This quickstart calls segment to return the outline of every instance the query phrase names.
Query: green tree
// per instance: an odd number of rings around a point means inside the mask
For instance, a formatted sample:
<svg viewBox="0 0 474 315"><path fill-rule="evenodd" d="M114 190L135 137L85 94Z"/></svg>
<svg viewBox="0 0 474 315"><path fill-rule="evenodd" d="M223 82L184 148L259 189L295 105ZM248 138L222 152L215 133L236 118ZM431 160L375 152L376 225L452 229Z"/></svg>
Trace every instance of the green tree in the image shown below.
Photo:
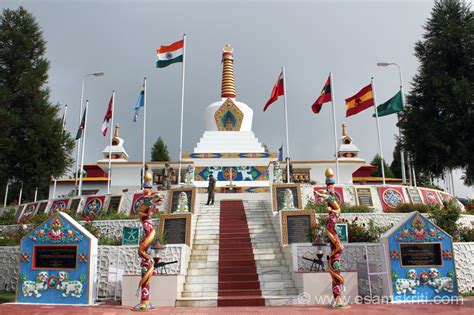
<svg viewBox="0 0 474 315"><path fill-rule="evenodd" d="M42 36L42 32L34 17L22 7L15 10L5 9L0 17L0 166L0 185L6 184L8 178L16 182L10 191L9 196L18 196L19 183L23 182L23 200L33 199L34 191L38 186L38 198L47 198L50 178L62 176L71 164L70 153L74 146L74 142L68 133L62 131L62 121L58 114L60 105L52 105L49 99L49 90L46 86L48 78L49 61L45 57L46 43Z"/></svg>
<svg viewBox="0 0 474 315"><path fill-rule="evenodd" d="M377 167L377 169L373 171L371 175L375 177L382 177L381 164L381 158L379 154L376 154L370 164ZM388 178L393 178L394 176L393 172L391 170L386 162L384 160L384 167L385 177Z"/></svg>
<svg viewBox="0 0 474 315"><path fill-rule="evenodd" d="M420 60L420 67L412 82L412 88L407 97L407 105L403 114L401 124L404 139L403 146L410 152L414 159L416 170L426 174L440 176L445 169L462 168L466 171L466 183L471 183L474 176L474 138L472 134L472 128L474 121L474 16L471 10L471 5L461 0L440 0L435 2L431 15L424 27L425 32L422 40L417 42L415 46L415 56Z"/></svg>
<svg viewBox="0 0 474 315"><path fill-rule="evenodd" d="M152 148L151 155L151 160L154 161L170 161L168 150L166 145L161 137L159 137L155 143Z"/></svg>

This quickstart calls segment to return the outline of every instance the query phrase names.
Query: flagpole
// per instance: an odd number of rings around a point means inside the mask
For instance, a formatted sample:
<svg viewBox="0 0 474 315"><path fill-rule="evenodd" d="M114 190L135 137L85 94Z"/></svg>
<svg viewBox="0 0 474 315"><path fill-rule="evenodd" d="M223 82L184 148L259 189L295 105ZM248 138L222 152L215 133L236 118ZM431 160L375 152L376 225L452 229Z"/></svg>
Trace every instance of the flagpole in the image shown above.
<svg viewBox="0 0 474 315"><path fill-rule="evenodd" d="M82 142L82 137L80 137L80 138L76 140L76 161L74 179L75 177L75 189L76 195L79 195L78 182L79 161L80 149ZM84 90L85 80L88 75L84 75L82 80L81 93L81 97L79 115L79 126L81 125L82 121L82 116L81 118L83 106Z"/></svg>
<svg viewBox="0 0 474 315"><path fill-rule="evenodd" d="M4 207L6 207L7 203L8 192L9 190L10 181L8 178L6 187L5 192L4 203Z"/></svg>
<svg viewBox="0 0 474 315"><path fill-rule="evenodd" d="M287 160L287 183L290 183L290 153L289 144L288 125L287 104L286 80L285 67L282 67L283 77L284 100L285 119L286 133L286 140Z"/></svg>
<svg viewBox="0 0 474 315"><path fill-rule="evenodd" d="M334 90L333 77L332 72L329 73L330 79L331 97L333 116L334 137L335 152L336 166L336 184L339 184L339 168L338 151L337 144L338 146L337 135L336 115L335 110L335 103Z"/></svg>
<svg viewBox="0 0 474 315"><path fill-rule="evenodd" d="M66 119L68 107L66 103L64 113L63 112L62 129L62 135L64 134ZM54 195L56 191L57 180L56 176L53 180L54 182L53 188L54 187L53 191ZM75 181L77 183L77 172L76 170ZM36 188L35 195L35 202L36 200L36 196L37 190ZM77 167L77 162L78 158L77 156L76 163L76 169ZM75 185L75 189L77 189L77 184ZM82 111L82 107L80 113L80 115ZM80 150L76 151L79 152L79 151ZM81 102L82 104L82 101Z"/></svg>
<svg viewBox="0 0 474 315"><path fill-rule="evenodd" d="M63 115L62 126L62 131L64 132L66 120L68 106L66 103Z"/></svg>
<svg viewBox="0 0 474 315"><path fill-rule="evenodd" d="M186 53L186 34L183 34L183 55L182 76L182 81L181 102L181 107L180 128L180 136L179 157L179 163L178 176L177 183L180 184L181 180L182 163L183 132L183 123L184 107L184 103L185 81L185 75Z"/></svg>
<svg viewBox="0 0 474 315"><path fill-rule="evenodd" d="M144 105L144 109L143 126L142 155L142 179L144 179L145 173L145 158L146 160L145 154L146 150L145 147L146 141L145 143L146 135L146 115L147 111L146 100L146 76L144 79L143 89L144 93L144 101L143 99ZM144 180L141 180L141 185L143 189L143 184Z"/></svg>
<svg viewBox="0 0 474 315"><path fill-rule="evenodd" d="M385 185L385 177L384 164L384 160L382 146L380 130L378 113L377 106L376 95L374 85L374 79L372 76L371 81L371 85L373 93L374 102L374 106L376 118L376 122L378 138L380 155L381 159L381 169L382 173L383 185Z"/></svg>
<svg viewBox="0 0 474 315"><path fill-rule="evenodd" d="M115 91L113 91L112 98L112 110L111 108L112 114L110 128L108 128L112 130L110 130L109 147L109 156L108 175L108 179L107 194L110 194L111 178L111 169L112 165L111 161L112 137L114 125L114 118L115 98Z"/></svg>
<svg viewBox="0 0 474 315"><path fill-rule="evenodd" d="M80 174L79 185L78 196L81 196L82 192L83 176L84 160L84 156L86 137L87 123L88 111L88 107L89 103L87 99L86 101L85 114L84 121L83 136L81 154L81 161Z"/></svg>

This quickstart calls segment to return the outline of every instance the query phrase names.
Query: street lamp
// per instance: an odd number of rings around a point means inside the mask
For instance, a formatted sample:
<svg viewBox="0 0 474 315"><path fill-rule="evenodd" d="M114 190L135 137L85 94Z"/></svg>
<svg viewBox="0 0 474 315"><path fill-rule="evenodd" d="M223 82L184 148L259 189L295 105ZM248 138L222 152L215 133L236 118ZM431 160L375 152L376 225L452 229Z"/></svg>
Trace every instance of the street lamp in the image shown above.
<svg viewBox="0 0 474 315"><path fill-rule="evenodd" d="M397 67L399 72L399 79L400 89L402 96L402 104L404 107L404 100L403 85L402 74L400 66L397 63L379 62L378 61L377 66L382 67L387 67L393 65ZM402 184L406 184L405 160L404 156L404 152L402 148L400 148L401 169L402 171ZM398 125L398 129L399 137L401 140L401 135L400 128ZM400 124L400 117L397 113L398 121Z"/></svg>
<svg viewBox="0 0 474 315"><path fill-rule="evenodd" d="M101 71L97 71L99 72L95 72L84 75L82 79L81 92L80 110L79 113L79 127L81 123L81 117L83 109L83 103L84 91L85 79L90 76L99 77L104 76L105 73ZM76 196L78 192L78 177L77 179L79 164L78 165L79 155L79 150L81 142L82 137L77 140L76 141L76 163L74 176L75 178L75 184Z"/></svg>

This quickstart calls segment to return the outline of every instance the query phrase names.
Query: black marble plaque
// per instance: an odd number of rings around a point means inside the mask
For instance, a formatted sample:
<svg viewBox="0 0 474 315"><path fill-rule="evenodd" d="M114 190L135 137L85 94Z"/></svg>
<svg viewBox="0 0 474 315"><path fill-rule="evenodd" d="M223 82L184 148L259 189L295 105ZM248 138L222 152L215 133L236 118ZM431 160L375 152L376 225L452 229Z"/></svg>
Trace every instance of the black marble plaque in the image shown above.
<svg viewBox="0 0 474 315"><path fill-rule="evenodd" d="M76 269L77 259L77 246L71 246L60 245L56 246L34 246L33 263L34 269Z"/></svg>
<svg viewBox="0 0 474 315"><path fill-rule="evenodd" d="M47 201L43 202L42 202L39 204L37 213L44 213L48 203Z"/></svg>
<svg viewBox="0 0 474 315"><path fill-rule="evenodd" d="M113 212L116 213L118 212L120 204L122 197L123 196L112 196L110 199L109 206L107 211Z"/></svg>
<svg viewBox="0 0 474 315"><path fill-rule="evenodd" d="M442 266L442 258L441 243L400 243L401 261L402 265L407 267L412 266Z"/></svg>
<svg viewBox="0 0 474 315"><path fill-rule="evenodd" d="M76 212L78 208L80 202L80 198L76 198L71 201L71 204L69 208L74 212Z"/></svg>
<svg viewBox="0 0 474 315"><path fill-rule="evenodd" d="M186 228L187 218L166 218L164 224L164 228L163 232L165 236L167 244L186 244Z"/></svg>
<svg viewBox="0 0 474 315"><path fill-rule="evenodd" d="M291 215L286 217L287 219L287 228L288 244L294 243L298 243L311 242L311 215Z"/></svg>
<svg viewBox="0 0 474 315"><path fill-rule="evenodd" d="M358 204L363 206L372 207L374 206L370 188L356 188L358 201Z"/></svg>
<svg viewBox="0 0 474 315"><path fill-rule="evenodd" d="M423 204L423 202L419 193L418 194L418 190L415 188L407 188L407 189L410 199L411 202L417 204Z"/></svg>
<svg viewBox="0 0 474 315"><path fill-rule="evenodd" d="M188 200L188 211L193 212L191 211L192 201L192 197L193 191L191 190L177 190L172 192L172 197L171 204L170 213L174 213L177 210L179 201L180 193L184 191L186 193Z"/></svg>
<svg viewBox="0 0 474 315"><path fill-rule="evenodd" d="M276 187L276 198L277 210L279 211L283 209L284 204L285 192L287 188L288 188L292 191L293 197L293 201L295 209L301 209L301 205L299 205L298 194L298 190L296 186L291 187Z"/></svg>

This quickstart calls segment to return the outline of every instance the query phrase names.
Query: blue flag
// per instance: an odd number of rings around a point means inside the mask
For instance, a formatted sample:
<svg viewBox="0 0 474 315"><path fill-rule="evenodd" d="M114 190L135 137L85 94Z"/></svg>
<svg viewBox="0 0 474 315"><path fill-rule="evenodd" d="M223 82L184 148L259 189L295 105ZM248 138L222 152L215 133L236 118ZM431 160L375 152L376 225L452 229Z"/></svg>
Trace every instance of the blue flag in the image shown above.
<svg viewBox="0 0 474 315"><path fill-rule="evenodd" d="M281 146L278 150L278 161L283 161L283 145L281 145Z"/></svg>
<svg viewBox="0 0 474 315"><path fill-rule="evenodd" d="M141 107L144 107L144 91L143 88L139 95L138 99L135 106L135 113L134 117L133 122L136 122L138 117L139 111Z"/></svg>

